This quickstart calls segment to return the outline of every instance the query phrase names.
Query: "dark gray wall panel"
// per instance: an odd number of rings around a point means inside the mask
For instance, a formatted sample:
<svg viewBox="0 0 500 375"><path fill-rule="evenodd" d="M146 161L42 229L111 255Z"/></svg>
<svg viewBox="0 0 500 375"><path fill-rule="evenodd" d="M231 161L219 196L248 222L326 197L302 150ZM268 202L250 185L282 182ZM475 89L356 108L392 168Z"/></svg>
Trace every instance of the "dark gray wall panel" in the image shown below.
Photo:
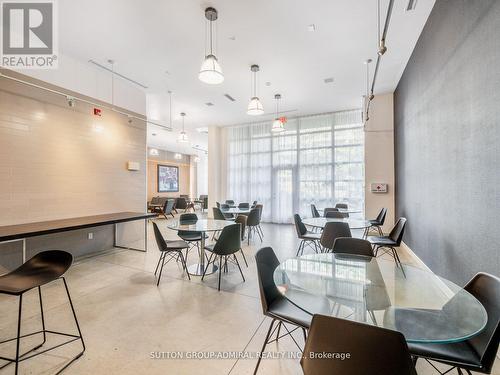
<svg viewBox="0 0 500 375"><path fill-rule="evenodd" d="M438 0L435 5L395 93L396 196L397 214L408 218L408 227L404 240L433 271L462 285L478 271L485 271L498 275L500 271L500 0Z"/></svg>

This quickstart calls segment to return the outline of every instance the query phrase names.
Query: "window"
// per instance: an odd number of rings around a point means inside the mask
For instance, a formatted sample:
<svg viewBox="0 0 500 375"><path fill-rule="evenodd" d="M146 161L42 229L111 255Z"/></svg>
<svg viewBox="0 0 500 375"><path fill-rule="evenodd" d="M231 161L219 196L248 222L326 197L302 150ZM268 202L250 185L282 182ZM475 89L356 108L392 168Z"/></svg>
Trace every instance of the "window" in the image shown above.
<svg viewBox="0 0 500 375"><path fill-rule="evenodd" d="M306 217L311 215L310 204L314 203L320 208L331 207L340 202L346 203L353 209L364 211L364 134L360 109L292 119L287 122L285 132L274 134L270 131L271 121L250 124L228 128L228 175L227 198L242 202L251 202L256 199L264 205L263 221L282 223L292 222L294 212Z"/></svg>

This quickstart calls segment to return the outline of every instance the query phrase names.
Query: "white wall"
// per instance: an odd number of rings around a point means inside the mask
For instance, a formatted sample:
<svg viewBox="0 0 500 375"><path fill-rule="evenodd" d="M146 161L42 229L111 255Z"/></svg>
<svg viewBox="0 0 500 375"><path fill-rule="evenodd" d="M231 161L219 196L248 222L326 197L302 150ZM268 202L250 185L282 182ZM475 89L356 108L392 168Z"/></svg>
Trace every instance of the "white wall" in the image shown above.
<svg viewBox="0 0 500 375"><path fill-rule="evenodd" d="M394 160L394 132L393 109L393 94L376 95L370 106L369 120L367 122L365 128L365 214L367 218L375 218L382 207L386 207L388 211L384 227L384 232L388 232L394 224L395 212L395 183ZM373 182L380 183L388 183L388 193L371 193L370 186Z"/></svg>
<svg viewBox="0 0 500 375"><path fill-rule="evenodd" d="M111 73L97 67L88 62L81 62L67 55L59 54L59 60L58 69L50 70L18 70L18 72L84 95L109 103L112 103L111 77ZM115 76L114 85L114 105L146 116L146 94L140 87Z"/></svg>

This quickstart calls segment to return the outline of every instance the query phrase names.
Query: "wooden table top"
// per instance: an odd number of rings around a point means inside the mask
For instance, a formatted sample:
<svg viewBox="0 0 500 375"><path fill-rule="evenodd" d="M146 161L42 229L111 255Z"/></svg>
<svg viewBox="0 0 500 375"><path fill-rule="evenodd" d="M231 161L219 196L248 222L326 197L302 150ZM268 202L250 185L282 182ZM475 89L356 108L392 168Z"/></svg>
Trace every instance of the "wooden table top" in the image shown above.
<svg viewBox="0 0 500 375"><path fill-rule="evenodd" d="M38 236L43 235L92 227L119 223L144 219L153 218L157 216L156 214L136 212L120 212L114 213L96 215L63 219L4 226L0 226L0 242Z"/></svg>

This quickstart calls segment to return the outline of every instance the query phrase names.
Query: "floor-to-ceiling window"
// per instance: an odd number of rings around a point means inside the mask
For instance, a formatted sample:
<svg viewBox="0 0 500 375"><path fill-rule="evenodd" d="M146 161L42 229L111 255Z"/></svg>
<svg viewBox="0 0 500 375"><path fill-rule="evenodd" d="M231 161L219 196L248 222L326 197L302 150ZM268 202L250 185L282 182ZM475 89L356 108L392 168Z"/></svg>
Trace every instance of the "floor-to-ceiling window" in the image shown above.
<svg viewBox="0 0 500 375"><path fill-rule="evenodd" d="M310 204L315 203L319 208L330 207L339 202L344 202L354 209L364 210L364 134L360 109L291 119L286 124L286 131L278 134L271 132L271 121L248 124L228 128L228 153L227 198L242 202L257 200L264 203L263 220L278 223L292 222L293 213L299 213L303 216L310 216Z"/></svg>

